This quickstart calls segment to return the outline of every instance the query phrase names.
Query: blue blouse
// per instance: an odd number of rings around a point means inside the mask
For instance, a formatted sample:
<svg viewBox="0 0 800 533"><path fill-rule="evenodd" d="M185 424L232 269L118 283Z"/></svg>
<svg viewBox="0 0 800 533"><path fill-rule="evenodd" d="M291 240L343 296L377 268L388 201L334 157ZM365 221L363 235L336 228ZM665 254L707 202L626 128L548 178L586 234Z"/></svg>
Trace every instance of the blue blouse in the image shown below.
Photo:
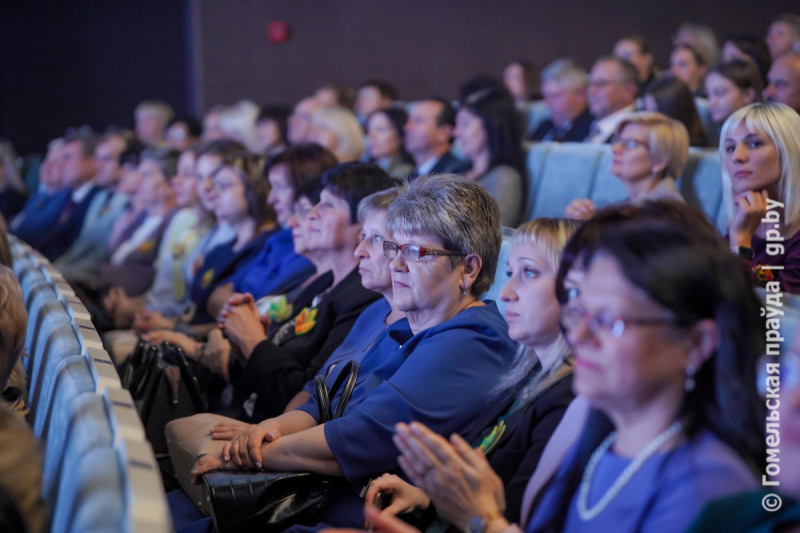
<svg viewBox="0 0 800 533"><path fill-rule="evenodd" d="M302 284L307 278L315 272L315 268L309 260L302 256L295 253L290 229L286 228L279 231L268 238L263 247L256 257L233 275L230 279L234 285L234 291L240 293L251 293L256 299L273 294L283 294Z"/></svg>
<svg viewBox="0 0 800 533"><path fill-rule="evenodd" d="M509 338L507 324L493 301L487 301L486 305L468 308L449 320L413 335L406 319L393 323L363 358L361 370L356 387L342 417L326 423L324 429L327 442L348 481L355 482L373 475L397 469L398 452L392 441L395 423L419 421L441 435L466 434L486 403L491 392L513 361L517 350L517 344ZM318 419L316 399L314 395L301 409Z"/></svg>
<svg viewBox="0 0 800 533"><path fill-rule="evenodd" d="M323 367L319 370L318 375L326 376L329 370L334 365L341 368L342 364L352 360L361 362L368 349L372 347L387 328L385 321L392 308L386 298L381 298L366 308L356 321L345 339L331 355ZM340 371L334 368L326 379L330 388ZM302 389L310 394L315 392L315 383L312 379Z"/></svg>
<svg viewBox="0 0 800 533"><path fill-rule="evenodd" d="M655 454L647 460L602 512L591 521L582 521L577 512L578 489L571 499L563 533L630 533L644 531L651 533L670 533L684 531L689 527L707 503L719 498L757 487L755 475L738 455L710 431L704 431L692 440L669 452ZM590 509L598 502L633 459L619 456L608 450L598 463L591 481L587 503ZM543 497L526 530L528 532L538 531L549 509L553 507L553 491L549 491ZM573 461L568 457L558 475L563 473Z"/></svg>

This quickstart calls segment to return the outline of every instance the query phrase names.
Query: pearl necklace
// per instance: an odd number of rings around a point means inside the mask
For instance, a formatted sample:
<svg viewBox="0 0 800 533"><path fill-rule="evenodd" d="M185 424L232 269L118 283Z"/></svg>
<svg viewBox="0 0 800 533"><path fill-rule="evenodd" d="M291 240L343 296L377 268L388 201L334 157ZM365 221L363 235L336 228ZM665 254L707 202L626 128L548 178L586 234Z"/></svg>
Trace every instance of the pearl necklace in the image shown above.
<svg viewBox="0 0 800 533"><path fill-rule="evenodd" d="M588 509L588 497L592 477L599 461L616 439L617 433L613 431L595 451L589 461L583 475L578 497L577 506L579 517L585 522L593 519L602 512L605 508L617 495L648 458L652 455L667 441L681 430L683 425L681 421L677 421L659 435L638 454L601 498L594 507Z"/></svg>

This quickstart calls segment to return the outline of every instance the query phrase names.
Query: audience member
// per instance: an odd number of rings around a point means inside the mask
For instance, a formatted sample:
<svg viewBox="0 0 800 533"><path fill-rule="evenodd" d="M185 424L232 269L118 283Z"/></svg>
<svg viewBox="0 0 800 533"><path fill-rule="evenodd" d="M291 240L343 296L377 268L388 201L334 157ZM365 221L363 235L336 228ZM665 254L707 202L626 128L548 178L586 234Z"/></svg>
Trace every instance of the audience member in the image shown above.
<svg viewBox="0 0 800 533"><path fill-rule="evenodd" d="M199 141L203 130L202 126L197 119L189 115L176 115L168 123L165 136L167 148L183 151Z"/></svg>
<svg viewBox="0 0 800 533"><path fill-rule="evenodd" d="M537 219L526 223L516 231L507 267L511 276L499 295L507 304L505 311L511 339L521 343L519 352L513 365L496 386L492 400L465 439L469 445L481 450L501 480L507 497L505 515L510 522L518 522L523 493L545 445L572 399L572 373L573 359L557 318L561 314L555 288L562 248L580 225L573 220ZM392 496L391 504L382 512L390 514L406 513L430 507L431 497L393 475L385 475L370 483L365 502L373 502L378 491ZM441 520L428 527L428 531L441 531Z"/></svg>
<svg viewBox="0 0 800 533"><path fill-rule="evenodd" d="M657 76L646 88L643 97L643 107L645 111L657 112L679 121L684 125L689 134L689 140L690 146L701 147L708 147L713 145L704 127L697 110L694 98L687 85L681 80L670 73L664 73Z"/></svg>
<svg viewBox="0 0 800 533"><path fill-rule="evenodd" d="M673 38L673 46L675 47L683 45L691 47L699 53L703 59L703 63L710 68L716 65L720 59L720 51L716 37L713 31L706 24L685 22L679 28L676 34Z"/></svg>
<svg viewBox="0 0 800 533"><path fill-rule="evenodd" d="M584 68L568 59L559 59L547 66L541 73L541 84L543 97L550 111L550 118L542 122L530 137L533 141L582 142L589 136L593 118L589 111L586 96L588 74Z"/></svg>
<svg viewBox="0 0 800 533"><path fill-rule="evenodd" d="M762 81L762 86L766 86L768 82L767 75L772 63L771 55L762 37L751 35L729 37L724 44L723 51L722 62L728 63L737 60L743 60L752 63L757 69Z"/></svg>
<svg viewBox="0 0 800 533"><path fill-rule="evenodd" d="M400 108L383 108L372 112L368 117L367 122L366 152L370 161L374 162L394 178L404 178L414 170L414 163L410 156L405 150L404 127L408 120L408 114Z"/></svg>
<svg viewBox="0 0 800 533"><path fill-rule="evenodd" d="M95 153L97 138L88 126L67 131L61 157L62 186L69 190L69 194L60 206L57 217L51 222L37 218L36 223L41 233L30 244L51 261L54 261L66 251L78 237L81 231L86 214L94 198L103 189L95 183L96 166Z"/></svg>
<svg viewBox="0 0 800 533"><path fill-rule="evenodd" d="M307 137L309 142L315 142L328 149L335 155L340 163L356 161L361 159L364 149L364 143L363 130L354 113L347 109L340 107L323 107L315 112L311 119L310 129Z"/></svg>
<svg viewBox="0 0 800 533"><path fill-rule="evenodd" d="M259 152L259 144L256 132L256 122L260 113L260 108L256 104L249 100L241 100L235 104L228 106L220 112L219 121L219 126L224 134L225 138L237 141L245 146L249 150L253 152Z"/></svg>
<svg viewBox="0 0 800 533"><path fill-rule="evenodd" d="M480 295L491 286L501 242L498 205L482 187L464 178L448 175L421 178L411 183L390 206L385 226L396 242L384 241L384 253L391 259L394 304L408 319L395 322L362 359L361 375L342 417L317 426L316 396L299 409L265 421L227 443L222 454L209 454L200 459L193 470L194 479L211 470L260 466L267 470L310 470L346 477L356 489L369 478L395 468L397 453L392 441L395 423L424 419L439 433L466 433L489 399L493 387L512 362L516 350L494 301L481 302ZM355 492L343 491L322 516L322 523L350 527L363 525L363 502ZM469 365L463 365L465 352L469 354ZM295 458L288 464L288 453Z"/></svg>
<svg viewBox="0 0 800 533"><path fill-rule="evenodd" d="M752 279L761 286L773 280L778 281L783 292L800 293L800 186L800 176L796 175L800 167L800 116L784 104L753 104L740 109L730 116L723 126L719 151L723 163L722 168L723 190L730 222L727 239L733 252L739 255ZM777 235L782 241L777 246L770 243L770 235ZM773 266L782 266L782 269L769 269Z"/></svg>
<svg viewBox="0 0 800 533"><path fill-rule="evenodd" d="M305 143L310 141L309 135L311 130L311 126L312 116L320 109L324 107L322 103L313 97L308 97L303 99L294 107L293 111L288 120L288 139L291 144Z"/></svg>
<svg viewBox="0 0 800 533"><path fill-rule="evenodd" d="M398 99L398 93L395 87L386 81L374 79L363 82L358 89L355 104L355 111L362 124L366 125L368 117L374 112L378 110L393 107Z"/></svg>
<svg viewBox="0 0 800 533"><path fill-rule="evenodd" d="M767 102L779 102L789 106L800 114L800 52L788 52L774 60L768 75L769 83L764 90L764 97Z"/></svg>
<svg viewBox="0 0 800 533"><path fill-rule="evenodd" d="M26 388L24 368L17 369L23 355L28 324L28 315L20 285L10 265L0 265L0 391L2 391L2 400L0 404L5 404L23 417L27 413ZM15 372L22 370L22 379L20 384L19 376L13 376ZM17 378L11 384L12 376Z"/></svg>
<svg viewBox="0 0 800 533"><path fill-rule="evenodd" d="M162 101L152 100L146 100L138 104L134 112L135 126L135 132L138 139L141 143L148 147L159 147L164 143L167 126L173 115L173 111L169 104Z"/></svg>
<svg viewBox="0 0 800 533"><path fill-rule="evenodd" d="M220 125L220 121L222 113L226 108L227 106L220 104L218 104L207 111L203 119L203 127L202 140L206 142L221 140L226 138L226 136Z"/></svg>
<svg viewBox="0 0 800 533"><path fill-rule="evenodd" d="M640 92L644 89L647 84L653 79L658 72L654 65L655 60L652 47L648 41L643 37L639 35L630 35L619 40L614 47L614 54L615 56L628 61L636 67L638 74L638 80Z"/></svg>
<svg viewBox="0 0 800 533"><path fill-rule="evenodd" d="M774 60L786 53L792 51L796 53L800 53L800 16L792 13L784 13L771 23L767 33L766 41L771 57Z"/></svg>
<svg viewBox="0 0 800 533"><path fill-rule="evenodd" d="M688 45L678 45L673 50L670 56L670 70L673 75L685 83L694 96L705 97L704 86L704 79L709 69L709 65L705 61L704 57L696 50Z"/></svg>
<svg viewBox="0 0 800 533"><path fill-rule="evenodd" d="M288 119L292 111L290 107L281 105L271 105L262 108L256 123L256 135L259 147L259 152L269 156L273 156L285 150L289 144L287 136L288 131Z"/></svg>
<svg viewBox="0 0 800 533"><path fill-rule="evenodd" d="M405 148L414 160L416 167L409 176L411 180L421 175L431 174L458 173L464 172L468 167L468 163L460 160L450 153L452 136L455 125L455 111L450 103L443 99L431 98L415 102L411 107L408 120L404 127L405 137Z"/></svg>
<svg viewBox="0 0 800 533"><path fill-rule="evenodd" d="M324 107L341 107L345 109L352 110L356 99L355 92L351 87L341 83L335 82L329 82L317 89L314 94L314 98Z"/></svg>
<svg viewBox="0 0 800 533"><path fill-rule="evenodd" d="M685 126L678 121L658 113L648 112L638 112L630 115L619 124L616 135L612 141L612 149L613 157L611 173L620 179L628 192L630 202L638 203L644 200L666 198L682 201L682 196L676 185L676 180L681 174L688 159L689 138ZM566 209L566 217L578 219L589 219L595 214L595 207L591 200L578 198L572 201Z"/></svg>
<svg viewBox="0 0 800 533"><path fill-rule="evenodd" d="M461 151L471 164L471 168L464 173L465 177L482 185L498 202L501 214L500 219L501 225L509 227L519 226L523 213L525 196L524 167L524 159L521 149L521 134L519 124L513 102L506 93L490 92L474 93L461 103L456 119L456 127L453 132L460 145Z"/></svg>
<svg viewBox="0 0 800 533"><path fill-rule="evenodd" d="M732 113L744 106L761 101L761 95L763 88L760 76L753 62L737 59L720 64L709 72L705 81L708 98L709 109L712 120L718 124L722 125Z"/></svg>
<svg viewBox="0 0 800 533"><path fill-rule="evenodd" d="M0 499L0 511L4 525L13 524L12 529L2 529L16 533L43 533L49 530L47 526L47 507L42 497L42 455L37 442L29 426L6 407L0 404L0 448L3 452L0 456L0 488L5 494ZM12 518L14 511L19 514Z"/></svg>
<svg viewBox="0 0 800 533"><path fill-rule="evenodd" d="M137 140L126 149L120 156L120 174L117 191L122 194L127 195L130 199L128 206L114 224L109 239L109 254L113 253L122 241L128 238L130 234L146 216L144 203L137 192L141 178L138 168L144 146Z"/></svg>
<svg viewBox="0 0 800 533"><path fill-rule="evenodd" d="M0 221L4 223L19 213L23 208L28 196L26 187L22 179L17 163L17 155L11 143L6 140L0 140Z"/></svg>
<svg viewBox="0 0 800 533"><path fill-rule="evenodd" d="M503 81L504 85L514 100L515 105L521 107L538 97L538 82L536 68L529 62L525 60L518 60L507 63L503 69Z"/></svg>
<svg viewBox="0 0 800 533"><path fill-rule="evenodd" d="M87 280L99 276L101 265L109 259L109 241L112 229L117 220L121 217L131 200L130 194L119 190L118 186L121 178L121 166L120 157L129 145L122 131L111 131L100 138L95 149L95 164L96 172L95 183L100 189L89 205L78 237L72 244L53 264L67 280Z"/></svg>
<svg viewBox="0 0 800 533"><path fill-rule="evenodd" d="M635 102L638 89L638 73L635 66L626 60L611 56L603 56L596 61L590 73L587 92L589 110L595 119L591 127L589 136L584 140L591 143L600 144L608 142L616 130L618 125L627 115L635 110Z"/></svg>

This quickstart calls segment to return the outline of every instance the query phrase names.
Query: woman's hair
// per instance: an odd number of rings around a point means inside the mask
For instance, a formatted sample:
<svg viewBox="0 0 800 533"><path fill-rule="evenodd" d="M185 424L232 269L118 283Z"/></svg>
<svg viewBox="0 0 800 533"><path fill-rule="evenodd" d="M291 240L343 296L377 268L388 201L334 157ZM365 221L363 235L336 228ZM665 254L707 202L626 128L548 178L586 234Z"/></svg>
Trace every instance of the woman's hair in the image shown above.
<svg viewBox="0 0 800 533"><path fill-rule="evenodd" d="M141 155L141 160L150 160L154 162L164 176L166 181L170 181L177 173L178 167L178 161L182 152L177 150L168 148L155 148L144 150Z"/></svg>
<svg viewBox="0 0 800 533"><path fill-rule="evenodd" d="M219 124L221 129L227 137L238 141L243 144L251 151L256 152L260 149L255 129L257 120L260 113L260 108L254 102L247 100L241 100L235 104L225 107L220 113Z"/></svg>
<svg viewBox="0 0 800 533"><path fill-rule="evenodd" d="M539 76L536 68L529 60L516 60L505 63L503 70L513 65L519 65L522 70L523 78L526 91L526 99L531 100L535 99L538 95L538 88Z"/></svg>
<svg viewBox="0 0 800 533"><path fill-rule="evenodd" d="M397 182L390 177L385 171L375 164L371 163L349 162L351 163L342 163L326 171L321 178L320 190L325 190L347 202L351 213L350 222L358 223L358 205L364 198L377 192L392 188L397 186Z"/></svg>
<svg viewBox="0 0 800 533"><path fill-rule="evenodd" d="M167 129L177 124L181 124L185 126L189 137L197 139L202 135L202 124L194 116L188 115L176 115L171 119L167 125Z"/></svg>
<svg viewBox="0 0 800 533"><path fill-rule="evenodd" d="M0 266L0 390L4 389L13 370L23 351L27 328L28 317L20 285L13 271L5 266Z"/></svg>
<svg viewBox="0 0 800 533"><path fill-rule="evenodd" d="M688 133L688 141L691 146L706 147L710 145L710 139L702 123L695 104L694 97L686 84L669 72L665 72L656 76L645 88L644 95L650 95L654 98L659 112L682 123Z"/></svg>
<svg viewBox="0 0 800 533"><path fill-rule="evenodd" d="M778 185L780 198L776 199L784 204L784 222L787 227L793 224L800 218L800 116L791 108L781 103L757 103L743 107L732 114L725 122L721 131L719 153L723 161L726 155L724 141L728 137L744 122L749 130L763 134L770 138L776 146L781 171ZM728 220L732 220L735 212L731 178L724 164L722 168L723 192L727 207Z"/></svg>
<svg viewBox="0 0 800 533"><path fill-rule="evenodd" d="M563 344L563 350L548 366L540 369L531 380L532 374L539 361L532 353L532 349L522 345L512 366L502 378L494 393L497 397L509 391L517 391L517 399L520 408L526 406L568 373L568 369L561 369L565 362L570 358L572 353L562 336L560 340ZM581 225L581 220L540 218L525 223L514 232L512 245L523 243L533 246L545 252L548 263L554 272L558 272L561 260L561 254L566 244Z"/></svg>
<svg viewBox="0 0 800 533"><path fill-rule="evenodd" d="M367 215L375 211L388 211L389 207L393 201L400 196L400 187L393 187L388 189L374 193L362 199L359 203L357 211L357 218L362 225Z"/></svg>
<svg viewBox="0 0 800 533"><path fill-rule="evenodd" d="M263 171L265 160L263 156L248 152L237 152L223 158L220 167L215 171L215 175L223 168L231 169L240 179L244 187L244 194L246 199L248 215L260 224L267 220L275 220L276 216L271 206L267 204L267 197L269 193L269 184L264 176Z"/></svg>
<svg viewBox="0 0 800 533"><path fill-rule="evenodd" d="M693 37L691 47L700 58L699 64L713 66L718 62L720 51L716 37L713 31L706 25L701 23L683 22L679 28L676 37L683 32L691 33ZM673 38L673 42L677 39Z"/></svg>
<svg viewBox="0 0 800 533"><path fill-rule="evenodd" d="M319 200L322 182L321 175L310 179L302 184L296 191L295 196L295 202L301 198L306 197L311 202L312 206L317 204Z"/></svg>
<svg viewBox="0 0 800 533"><path fill-rule="evenodd" d="M312 117L312 123L323 127L333 132L337 140L336 154L340 162L358 161L364 150L364 133L356 115L350 110L338 107L329 107L317 110Z"/></svg>
<svg viewBox="0 0 800 533"><path fill-rule="evenodd" d="M742 91L753 89L756 94L756 100L761 102L763 87L762 80L755 64L745 60L738 59L726 63L722 63L710 71L709 74L715 73L728 79Z"/></svg>
<svg viewBox="0 0 800 533"><path fill-rule="evenodd" d="M617 134L621 133L626 125L633 124L640 125L648 128L648 150L654 159L667 163L662 177L671 177L675 179L679 178L688 160L689 136L684 125L680 122L661 113L645 112L637 112L630 115L620 123L617 129Z"/></svg>
<svg viewBox="0 0 800 533"><path fill-rule="evenodd" d="M282 105L269 105L262 108L257 120L257 123L265 120L270 120L276 123L278 127L280 139L284 145L288 144L287 134L288 130L288 119L292 112L292 108L290 106Z"/></svg>
<svg viewBox="0 0 800 533"><path fill-rule="evenodd" d="M42 467L42 457L37 443L29 427L10 409L4 405L0 405L0 448L3 452L0 456L0 486L12 500L27 526L27 532L34 533L44 531L47 509L41 495ZM4 507L8 503L3 501Z"/></svg>
<svg viewBox="0 0 800 533"><path fill-rule="evenodd" d="M313 178L321 176L323 173L337 164L336 156L330 150L314 143L304 143L294 145L268 159L264 169L265 178L273 168L279 165L286 165L291 185L296 193L305 182Z"/></svg>
<svg viewBox="0 0 800 533"><path fill-rule="evenodd" d="M498 203L480 184L460 176L445 174L441 175L424 176L401 186L399 197L390 205L387 215L386 228L391 233L401 232L410 235L429 235L438 238L442 243L444 249L470 254L476 254L481 257L483 265L470 291L472 295L479 296L488 290L493 283L502 239ZM455 267L464 257L448 256L451 266Z"/></svg>
<svg viewBox="0 0 800 533"><path fill-rule="evenodd" d="M0 186L0 190L13 189L21 193L25 193L27 189L22 179L19 168L17 164L17 153L13 146L9 141L2 139L0 142L0 163L3 167L4 173L3 182Z"/></svg>
<svg viewBox="0 0 800 533"><path fill-rule="evenodd" d="M367 125L369 121L374 115L381 114L385 115L394 129L400 140L400 144L399 153L400 157L404 162L413 163L413 160L409 154L405 151L404 134L404 126L408 120L408 115L405 110L395 107L374 110L367 119Z"/></svg>
<svg viewBox="0 0 800 533"><path fill-rule="evenodd" d="M319 87L318 90L324 89L328 89L334 92L336 99L336 105L346 109L353 109L355 104L356 94L352 87L338 82L328 82Z"/></svg>
<svg viewBox="0 0 800 533"><path fill-rule="evenodd" d="M767 75L772 63L772 59L767 46L763 37L758 35L742 35L730 37L725 42L730 43L736 47L739 51L749 57L756 68L761 80L761 86L764 87L768 84L768 79Z"/></svg>
<svg viewBox="0 0 800 533"><path fill-rule="evenodd" d="M11 247L6 230L0 227L0 265L4 266L12 270L14 261Z"/></svg>
<svg viewBox="0 0 800 533"><path fill-rule="evenodd" d="M503 164L510 166L519 172L520 176L525 176L524 158L521 146L521 130L519 116L512 100L507 92L499 92L491 89L486 91L480 91L470 95L460 103L460 108L465 108L480 118L486 135L488 148L490 153L490 169Z"/></svg>

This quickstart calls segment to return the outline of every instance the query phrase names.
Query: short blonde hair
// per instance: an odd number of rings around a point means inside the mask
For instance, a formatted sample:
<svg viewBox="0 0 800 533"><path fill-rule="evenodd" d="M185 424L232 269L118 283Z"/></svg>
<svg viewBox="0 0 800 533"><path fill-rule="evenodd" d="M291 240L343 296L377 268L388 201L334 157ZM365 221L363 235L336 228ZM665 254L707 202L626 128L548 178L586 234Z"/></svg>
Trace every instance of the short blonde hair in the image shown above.
<svg viewBox="0 0 800 533"><path fill-rule="evenodd" d="M27 330L27 313L19 283L13 272L5 266L0 266L0 384L4 390L13 370L22 353Z"/></svg>
<svg viewBox="0 0 800 533"><path fill-rule="evenodd" d="M333 132L337 139L337 146L334 151L340 163L360 160L364 150L364 132L355 114L351 111L338 107L328 107L317 110L312 117L312 124L324 127Z"/></svg>
<svg viewBox="0 0 800 533"><path fill-rule="evenodd" d="M770 138L776 146L781 170L778 186L780 198L776 199L784 204L784 224L788 226L794 224L800 217L800 115L787 105L780 103L756 103L744 107L733 113L725 122L721 130L719 151L720 157L724 162L725 154L724 140L728 137L744 122L749 130L763 134ZM732 220L735 212L733 197L733 188L730 176L723 163L722 170L723 191L729 220Z"/></svg>
<svg viewBox="0 0 800 533"><path fill-rule="evenodd" d="M538 218L525 223L515 230L512 239L512 245L523 243L537 247L545 251L549 265L555 274L559 271L563 249L566 244L572 236L581 226L583 222L578 220L558 218Z"/></svg>
<svg viewBox="0 0 800 533"><path fill-rule="evenodd" d="M618 136L626 126L630 124L641 125L649 129L648 142L648 150L655 159L667 163L662 177L671 177L675 179L679 178L688 160L689 136L687 129L681 122L656 112L635 112L619 123L617 130Z"/></svg>

